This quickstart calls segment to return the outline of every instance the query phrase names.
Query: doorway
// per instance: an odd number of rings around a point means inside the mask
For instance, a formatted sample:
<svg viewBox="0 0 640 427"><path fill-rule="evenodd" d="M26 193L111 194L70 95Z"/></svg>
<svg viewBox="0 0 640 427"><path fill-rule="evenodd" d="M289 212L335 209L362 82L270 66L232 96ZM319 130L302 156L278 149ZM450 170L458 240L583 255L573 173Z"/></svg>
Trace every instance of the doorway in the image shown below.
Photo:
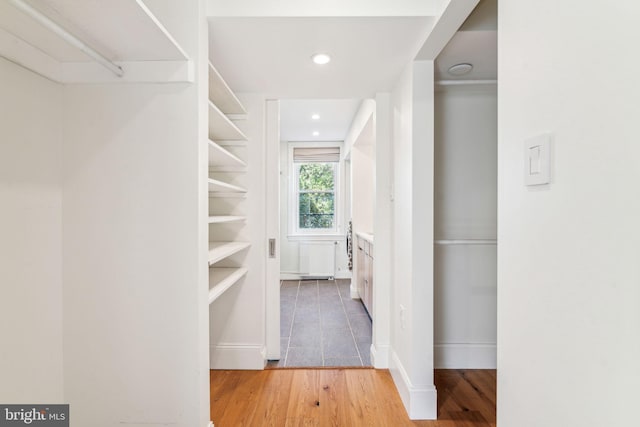
<svg viewBox="0 0 640 427"><path fill-rule="evenodd" d="M270 233L277 236L278 246L277 261L273 260L269 267L268 281L273 293L267 311L270 322L268 342L275 346L277 337L278 351L268 351L269 367L318 367L329 366L356 367L371 366L370 355L372 320L351 283L353 271L349 234L352 210L352 177L350 145L351 126L362 102L357 99L318 99L288 100L284 99L272 106L278 119L268 123L272 126L278 126L278 132L269 133L268 167L273 184L277 184L278 191L268 194L271 203L277 205L278 217L270 220Z"/></svg>

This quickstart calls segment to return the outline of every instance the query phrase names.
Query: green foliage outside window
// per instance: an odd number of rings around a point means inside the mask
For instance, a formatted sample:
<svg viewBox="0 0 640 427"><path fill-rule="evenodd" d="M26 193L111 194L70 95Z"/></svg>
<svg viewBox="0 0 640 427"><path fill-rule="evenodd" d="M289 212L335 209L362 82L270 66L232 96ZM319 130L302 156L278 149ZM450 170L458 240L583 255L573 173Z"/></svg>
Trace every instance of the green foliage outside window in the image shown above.
<svg viewBox="0 0 640 427"><path fill-rule="evenodd" d="M325 229L334 227L334 187L335 183L334 170L334 164L330 163L309 163L299 165L299 228Z"/></svg>

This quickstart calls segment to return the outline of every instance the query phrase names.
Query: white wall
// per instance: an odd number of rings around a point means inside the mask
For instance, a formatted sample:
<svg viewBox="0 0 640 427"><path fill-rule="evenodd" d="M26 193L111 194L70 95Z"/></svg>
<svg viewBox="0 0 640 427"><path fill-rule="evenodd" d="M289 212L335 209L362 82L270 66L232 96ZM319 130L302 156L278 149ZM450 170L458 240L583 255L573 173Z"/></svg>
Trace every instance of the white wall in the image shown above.
<svg viewBox="0 0 640 427"><path fill-rule="evenodd" d="M436 368L463 369L496 368L496 303L497 265L495 244L460 244L459 240L474 240L495 241L497 224L497 93L495 85L445 86L436 91L435 108L435 195L434 217L435 223L434 298L435 331L434 344Z"/></svg>
<svg viewBox="0 0 640 427"><path fill-rule="evenodd" d="M205 426L209 420L207 392L206 335L206 252L202 245L206 230L203 197L206 193L204 177L206 124L203 113L206 75L203 71L202 43L206 43L204 13L196 0L181 3L163 2L159 17L194 61L197 72L196 84L79 85L66 87L64 93L63 201L64 359L64 383L65 401L71 404L73 424L97 426L167 424L183 426Z"/></svg>
<svg viewBox="0 0 640 427"><path fill-rule="evenodd" d="M0 355L0 400L4 403L25 403L32 402L63 403L62 306L62 275L61 271L62 243L61 149L62 143L62 87L5 60L0 58L0 333L2 340Z"/></svg>
<svg viewBox="0 0 640 427"><path fill-rule="evenodd" d="M640 381L640 262L640 219L638 121L640 90L637 74L639 62L636 52L640 33L636 18L640 15L640 3L633 1L605 2L515 0L499 3L499 107L498 277L498 424L505 427L554 426L629 426L637 423L637 388ZM536 188L523 186L523 140L544 131L554 133L554 165L552 184Z"/></svg>
<svg viewBox="0 0 640 427"><path fill-rule="evenodd" d="M375 119L372 114L364 127L369 130L364 132L355 142L351 150L351 182L352 194L351 207L354 232L359 231L372 234L374 226L375 196L376 185L375 174L375 140L373 128L375 127Z"/></svg>
<svg viewBox="0 0 640 427"><path fill-rule="evenodd" d="M393 117L393 180L394 184L393 215L392 269L391 332L390 370L411 419L435 419L437 412L436 392L433 380L433 152L433 114L433 61L415 61L408 65L391 96L391 113Z"/></svg>
<svg viewBox="0 0 640 427"><path fill-rule="evenodd" d="M393 225L392 211L393 169L392 130L393 119L390 113L390 93L377 93L375 100L376 111L375 116L376 158L375 173L376 187L375 191L374 230L375 243L373 309L372 340L371 354L373 366L379 369L387 369L389 365L390 342L391 336L391 315L392 295L393 235L392 231Z"/></svg>
<svg viewBox="0 0 640 427"><path fill-rule="evenodd" d="M210 314L210 337L211 355L210 368L215 369L262 369L266 361L265 350L265 284L267 245L265 214L266 205L265 192L265 145L264 141L265 129L265 97L258 94L237 94L247 112L247 119L235 122L248 138L248 142L244 147L232 148L247 164L246 173L228 173L225 178L231 183L247 188L246 198L211 198L211 209L221 209L217 213L230 212L234 214L246 216L246 223L231 226L229 238L235 237L240 241L251 242L251 248L231 257L219 266L247 266L249 270L246 276L211 305ZM216 231L216 238L224 239L223 235Z"/></svg>

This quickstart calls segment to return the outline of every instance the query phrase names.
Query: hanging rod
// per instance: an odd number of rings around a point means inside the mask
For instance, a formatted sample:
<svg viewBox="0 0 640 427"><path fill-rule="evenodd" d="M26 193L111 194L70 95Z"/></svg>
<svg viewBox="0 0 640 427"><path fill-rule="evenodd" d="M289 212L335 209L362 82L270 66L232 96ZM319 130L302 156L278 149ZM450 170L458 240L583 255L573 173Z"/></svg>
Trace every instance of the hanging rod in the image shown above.
<svg viewBox="0 0 640 427"><path fill-rule="evenodd" d="M443 239L441 240L434 240L434 244L439 245L497 245L497 239Z"/></svg>
<svg viewBox="0 0 640 427"><path fill-rule="evenodd" d="M73 35L49 18L23 0L9 0L13 5L53 32L58 35L71 45L77 48L89 56L119 77L123 77L124 73L122 68L105 57L101 54Z"/></svg>
<svg viewBox="0 0 640 427"><path fill-rule="evenodd" d="M439 80L434 83L440 86L450 86L473 85L497 85L497 80Z"/></svg>

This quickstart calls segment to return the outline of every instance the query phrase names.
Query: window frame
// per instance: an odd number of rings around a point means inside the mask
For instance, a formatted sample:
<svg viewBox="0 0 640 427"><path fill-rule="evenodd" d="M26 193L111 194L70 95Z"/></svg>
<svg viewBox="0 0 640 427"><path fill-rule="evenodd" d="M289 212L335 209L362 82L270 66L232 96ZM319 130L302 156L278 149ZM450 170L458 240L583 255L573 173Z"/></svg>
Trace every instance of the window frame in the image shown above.
<svg viewBox="0 0 640 427"><path fill-rule="evenodd" d="M288 237L293 239L298 238L305 238L311 236L333 238L340 236L342 225L342 216L341 212L342 200L341 176L343 167L343 160L341 159L337 162L315 162L317 163L335 163L333 168L334 178L334 228L300 228L299 205L299 196L301 193L299 187L299 175L300 165L314 163L314 162L294 162L294 148L301 147L338 147L342 150L342 143L331 142L321 143L315 142L313 143L289 143L289 152L288 161L290 184L288 189L289 227ZM318 193L318 191L307 191L311 193Z"/></svg>

